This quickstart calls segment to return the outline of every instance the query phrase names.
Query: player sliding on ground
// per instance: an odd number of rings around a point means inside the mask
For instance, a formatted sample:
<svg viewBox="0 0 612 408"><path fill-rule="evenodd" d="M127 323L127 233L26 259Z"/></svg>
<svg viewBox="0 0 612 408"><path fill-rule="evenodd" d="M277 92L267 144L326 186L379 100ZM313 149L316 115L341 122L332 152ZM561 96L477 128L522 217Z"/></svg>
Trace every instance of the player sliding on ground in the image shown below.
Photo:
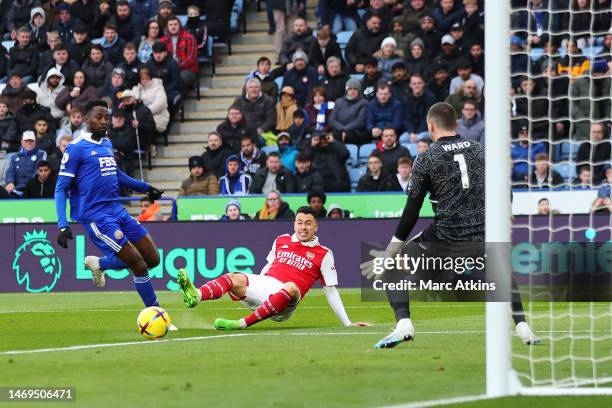
<svg viewBox="0 0 612 408"><path fill-rule="evenodd" d="M321 281L325 295L332 309L344 326L368 326L368 323L361 322L351 323L336 287L338 283L332 250L319 244L319 240L315 235L318 229L314 211L309 207L302 207L297 210L294 226L295 233L291 235L287 234L277 237L267 258L267 263L260 274L227 273L197 288L192 283L185 270L179 270L178 282L183 293L183 299L188 308L193 308L200 302L221 298L226 292L234 300L239 300L254 311L243 319L233 320L218 318L214 323L216 330L231 330L244 329L263 320L270 318L278 322L286 321L291 317L299 303L317 280Z"/></svg>
<svg viewBox="0 0 612 408"><path fill-rule="evenodd" d="M482 249L484 241L485 201L485 169L484 146L477 142L465 139L456 134L455 112L452 106L444 102L434 104L429 110L427 118L428 132L433 142L427 151L418 155L414 162L408 189L408 199L395 233L384 254L388 258L394 258L401 253L414 258L423 255L427 257L449 257L458 247L464 249L472 247ZM415 330L410 318L409 290L387 290L387 296L398 323L392 333L378 342L374 348L393 348L401 342L414 339ZM522 304L517 290L512 293L512 309L518 335L524 344L535 344L540 342L526 323ZM435 212L435 220L430 226L411 240L406 241L417 221L420 210L427 193ZM391 283L396 283L407 277L404 271L394 269L383 272L382 280ZM432 276L439 275L443 279L459 279L456 272L433 269ZM362 274L370 279L375 276L372 260L362 264ZM518 289L514 281L513 288Z"/></svg>
<svg viewBox="0 0 612 408"><path fill-rule="evenodd" d="M60 232L57 241L65 249L73 236L66 218L66 198L69 193L72 219L82 224L91 240L106 256L101 258L93 256L85 257L85 264L92 272L93 280L97 287L105 287L104 269L121 269L128 268L132 269L135 288L146 307L159 306L156 294L150 281L148 270L158 265L160 260L157 248L147 230L129 215L119 200L120 185L145 194L153 201L161 197L163 192L143 182L133 179L119 170L115 161L113 145L106 135L109 119L107 107L104 101L99 100L86 103L86 117L87 129L68 146L63 156L55 192L56 207Z"/></svg>

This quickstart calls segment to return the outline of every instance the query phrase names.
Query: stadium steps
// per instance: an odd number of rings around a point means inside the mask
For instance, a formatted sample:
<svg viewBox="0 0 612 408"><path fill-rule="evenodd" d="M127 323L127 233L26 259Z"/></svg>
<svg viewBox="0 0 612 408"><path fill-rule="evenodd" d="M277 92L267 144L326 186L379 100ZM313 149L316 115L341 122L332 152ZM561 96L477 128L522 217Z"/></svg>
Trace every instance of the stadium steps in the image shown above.
<svg viewBox="0 0 612 408"><path fill-rule="evenodd" d="M257 59L264 56L275 62L274 35L267 34L268 25L264 6L258 13L256 3L245 2L247 25L247 34L235 33L232 38L232 55L228 55L228 51L226 47L215 48L215 53L222 60L217 63L215 77L212 76L210 67L201 69L200 90L201 97L198 101L194 91L187 97L184 105L185 121L175 120L170 127L168 134L168 146L164 146L164 138L159 136L155 139L157 154L152 160L153 170L145 170L146 181L166 191L165 196L171 197L176 196L181 183L189 174L187 166L188 156L202 154L205 148L208 133L216 129L217 125L226 117L227 109L236 97L241 94L245 76L255 68ZM307 14L310 26L315 26L314 5L308 7ZM130 213L138 214L138 203L134 202L129 208ZM170 210L168 205L164 204L164 214L169 214Z"/></svg>

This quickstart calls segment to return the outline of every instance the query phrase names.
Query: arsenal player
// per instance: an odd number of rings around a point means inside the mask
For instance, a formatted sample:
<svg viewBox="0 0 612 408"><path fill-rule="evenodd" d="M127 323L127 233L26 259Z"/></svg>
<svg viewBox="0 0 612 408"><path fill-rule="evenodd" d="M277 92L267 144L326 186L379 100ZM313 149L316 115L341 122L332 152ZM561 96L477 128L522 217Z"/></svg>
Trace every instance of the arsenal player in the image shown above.
<svg viewBox="0 0 612 408"><path fill-rule="evenodd" d="M259 275L255 274L231 273L225 274L196 289L184 270L179 270L178 279L185 304L190 308L195 307L199 302L221 298L226 292L234 300L238 300L254 311L243 319L231 320L221 318L215 319L215 328L219 330L231 330L244 329L263 320L270 318L278 322L286 321L291 317L299 303L317 280L321 281L325 295L332 309L344 326L369 326L364 322L352 323L348 317L336 287L338 283L333 254L331 250L321 245L315 235L318 228L314 210L305 206L298 209L294 224L294 235L287 234L277 237L267 258L267 263Z"/></svg>

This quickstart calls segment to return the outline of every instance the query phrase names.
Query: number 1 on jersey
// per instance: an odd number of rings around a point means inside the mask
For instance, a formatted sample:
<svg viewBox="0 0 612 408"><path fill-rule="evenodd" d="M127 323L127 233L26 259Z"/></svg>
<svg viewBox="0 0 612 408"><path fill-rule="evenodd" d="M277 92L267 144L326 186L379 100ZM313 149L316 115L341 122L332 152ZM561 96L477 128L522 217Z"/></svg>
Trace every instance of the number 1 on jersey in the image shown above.
<svg viewBox="0 0 612 408"><path fill-rule="evenodd" d="M454 161L458 162L461 175L462 186L465 190L466 189L470 187L470 184L466 162L463 154L455 154L454 157Z"/></svg>

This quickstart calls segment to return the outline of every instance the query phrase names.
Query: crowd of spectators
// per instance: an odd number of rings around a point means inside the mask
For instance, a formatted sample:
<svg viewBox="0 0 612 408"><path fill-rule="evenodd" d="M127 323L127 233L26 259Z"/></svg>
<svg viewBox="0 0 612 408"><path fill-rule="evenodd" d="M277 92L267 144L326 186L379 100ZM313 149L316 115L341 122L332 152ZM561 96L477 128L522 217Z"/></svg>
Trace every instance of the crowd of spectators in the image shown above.
<svg viewBox="0 0 612 408"><path fill-rule="evenodd" d="M205 153L189 158L190 177L181 184L181 195L228 195L264 194L268 198L257 218L264 219L285 213L280 194L295 193L369 191L405 191L414 155L429 148L426 114L431 105L444 100L456 109L458 135L484 144L486 78L484 68L484 0L319 0L316 11L317 20L306 20L305 1L266 1L270 34L275 33L275 61L262 56L245 79L243 91L228 108L226 118L209 137ZM5 32L17 43L6 56L5 87L0 105L0 138L9 151L15 151L22 131L33 129L39 116L45 118L50 134L65 121L66 134L79 132L78 121L72 121L72 111L81 107L84 93L104 95L117 109L116 133L141 129L147 119L156 131L163 131L182 91L193 84L197 67L193 52L207 27L181 26L168 1L161 2L155 13L140 6L141 2L98 3L90 14L81 11L93 7L82 1L34 11L37 0L30 0L32 13L19 22L14 11L7 14ZM611 162L610 133L612 60L609 53L612 41L611 0L512 0L511 75L513 187L594 187L606 182L605 170ZM361 151L372 144L371 152L356 164L348 146ZM199 8L182 2L180 6L195 17ZM33 61L49 61L46 67L33 72ZM350 176L359 164L363 175L357 182ZM229 206L232 219L240 216L240 206ZM88 38L99 38L92 46ZM121 150L125 155L133 146Z"/></svg>
<svg viewBox="0 0 612 408"><path fill-rule="evenodd" d="M83 106L90 99L101 98L107 102L111 118L109 137L114 144L116 157L123 171L131 173L135 157L151 149L151 155L155 156L154 136L167 131L171 119L180 107L185 94L195 86L198 72L198 54L208 35L227 36L225 26L229 26L228 2L206 2L202 4L149 0L126 1L52 0L17 0L0 2L0 35L4 40L0 49L0 185L13 198L31 198L48 197L52 189L46 184L54 182L66 145L78 137L83 130ZM183 27L178 14L187 14L187 24ZM44 168L51 171L45 177ZM201 13L211 19L200 18Z"/></svg>

